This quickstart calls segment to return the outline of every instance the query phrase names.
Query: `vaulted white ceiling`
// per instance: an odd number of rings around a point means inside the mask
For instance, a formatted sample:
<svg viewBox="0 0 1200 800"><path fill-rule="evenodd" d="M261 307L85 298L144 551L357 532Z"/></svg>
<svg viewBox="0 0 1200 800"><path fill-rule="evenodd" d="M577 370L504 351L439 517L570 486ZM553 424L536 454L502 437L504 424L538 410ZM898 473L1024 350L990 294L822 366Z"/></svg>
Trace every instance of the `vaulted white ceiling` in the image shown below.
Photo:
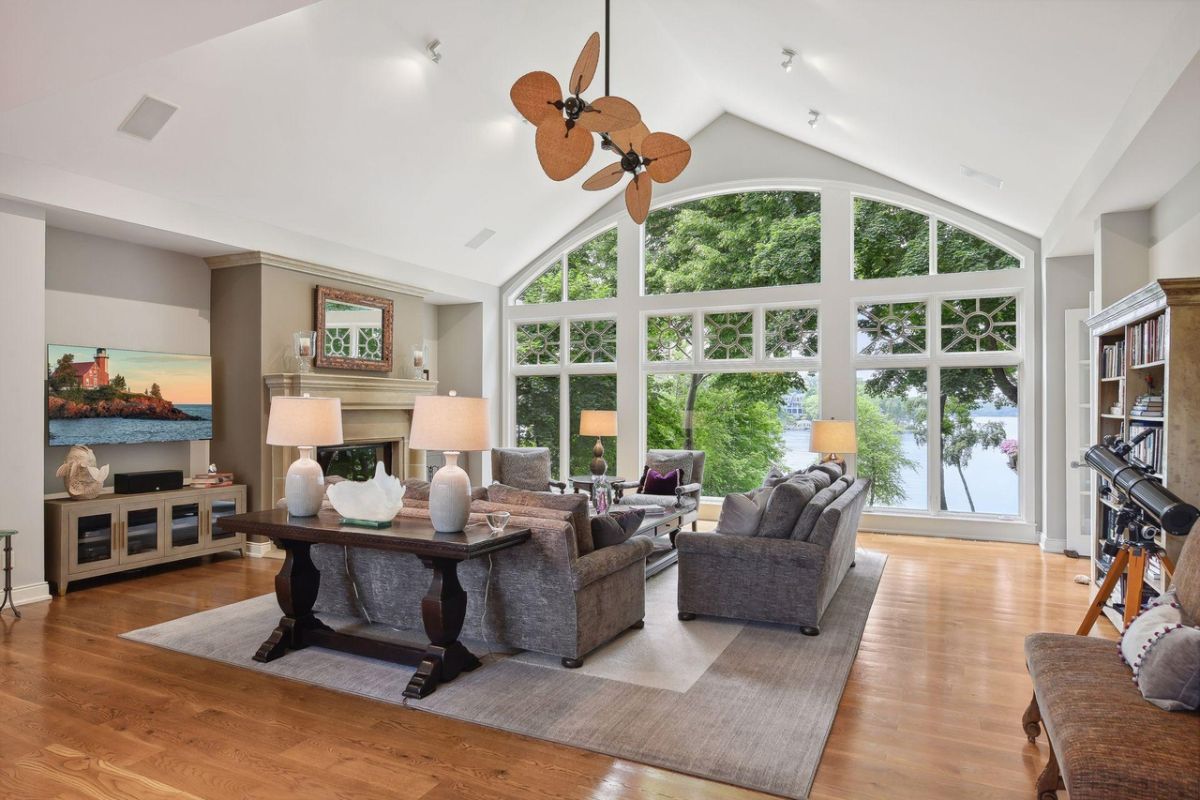
<svg viewBox="0 0 1200 800"><path fill-rule="evenodd" d="M612 158L598 152L579 177L557 185L541 174L533 150L533 129L519 120L508 100L508 87L523 72L543 68L565 79L587 34L604 26L601 0L357 0L221 2L113 2L3 0L0 45L22 46L20 56L0 55L0 152L498 285L619 191L586 194L577 187L583 178ZM974 0L641 0L613 0L612 91L636 102L651 128L692 136L724 110L839 155L1018 229L1040 236L1188 4L1187 0ZM165 99L181 108L151 144L120 134L115 129L143 93ZM961 164L1004 179L1000 190L961 175ZM464 245L485 226L498 233L477 251ZM440 38L444 59L436 66L424 54L425 43ZM791 74L779 68L783 46L800 53ZM815 130L805 124L811 107L824 115ZM53 47L30 46L51 35Z"/></svg>

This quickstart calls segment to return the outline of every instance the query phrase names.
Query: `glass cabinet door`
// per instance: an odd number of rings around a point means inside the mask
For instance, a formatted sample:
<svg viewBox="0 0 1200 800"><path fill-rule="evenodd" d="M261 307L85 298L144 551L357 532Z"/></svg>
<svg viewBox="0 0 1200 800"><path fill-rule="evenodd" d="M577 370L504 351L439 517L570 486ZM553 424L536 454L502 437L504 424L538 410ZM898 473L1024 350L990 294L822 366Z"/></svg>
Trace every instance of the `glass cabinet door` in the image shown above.
<svg viewBox="0 0 1200 800"><path fill-rule="evenodd" d="M168 531L166 543L168 552L175 553L202 548L201 536L203 528L203 499L198 496L166 501L166 520Z"/></svg>
<svg viewBox="0 0 1200 800"><path fill-rule="evenodd" d="M98 510L92 511L70 510L68 520L70 541L68 557L69 569L74 572L103 567L118 563L117 533L120 522L114 511Z"/></svg>
<svg viewBox="0 0 1200 800"><path fill-rule="evenodd" d="M212 544L235 538L237 534L220 528L216 523L220 518L244 512L244 499L240 491L222 493L217 490L210 490L214 493L207 496L209 537Z"/></svg>
<svg viewBox="0 0 1200 800"><path fill-rule="evenodd" d="M143 502L137 503L122 503L120 507L119 553L121 563L128 563L156 558L163 553L162 535L164 506L161 501Z"/></svg>

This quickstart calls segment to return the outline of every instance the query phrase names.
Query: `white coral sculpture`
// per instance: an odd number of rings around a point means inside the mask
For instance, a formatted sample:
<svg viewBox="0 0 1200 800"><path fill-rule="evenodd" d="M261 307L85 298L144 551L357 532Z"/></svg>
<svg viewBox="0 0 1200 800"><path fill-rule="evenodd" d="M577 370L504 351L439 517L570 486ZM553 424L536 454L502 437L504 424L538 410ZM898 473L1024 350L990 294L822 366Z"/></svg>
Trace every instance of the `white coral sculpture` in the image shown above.
<svg viewBox="0 0 1200 800"><path fill-rule="evenodd" d="M343 481L329 485L326 491L326 495L330 503L343 518L380 522L391 521L403 506L404 485L395 477L387 474L382 462L378 462L374 477L370 480L360 482L350 481Z"/></svg>
<svg viewBox="0 0 1200 800"><path fill-rule="evenodd" d="M64 463L57 469L56 476L63 478L65 488L71 498L78 500L90 500L99 495L110 470L109 464L98 468L95 455L91 449L85 446L72 446Z"/></svg>

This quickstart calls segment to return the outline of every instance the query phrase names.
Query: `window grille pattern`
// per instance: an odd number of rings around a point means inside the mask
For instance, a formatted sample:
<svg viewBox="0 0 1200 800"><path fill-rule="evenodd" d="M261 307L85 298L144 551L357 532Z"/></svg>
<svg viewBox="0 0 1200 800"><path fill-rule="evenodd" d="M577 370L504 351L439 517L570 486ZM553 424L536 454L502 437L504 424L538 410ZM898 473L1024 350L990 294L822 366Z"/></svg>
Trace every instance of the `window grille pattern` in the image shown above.
<svg viewBox="0 0 1200 800"><path fill-rule="evenodd" d="M617 326L615 320L609 319L599 320L575 320L570 323L570 355L572 363L612 363L616 361Z"/></svg>
<svg viewBox="0 0 1200 800"><path fill-rule="evenodd" d="M941 345L944 352L990 352L1015 350L1017 345L1017 305L1015 296L945 300L942 305Z"/></svg>
<svg viewBox="0 0 1200 800"><path fill-rule="evenodd" d="M769 309L764 313L766 357L776 359L815 357L818 353L818 310L814 308L795 308L791 309Z"/></svg>
<svg viewBox="0 0 1200 800"><path fill-rule="evenodd" d="M918 354L925 352L927 343L927 310L924 301L903 303L886 303L859 305L858 310L858 328L859 352L868 355L885 355Z"/></svg>
<svg viewBox="0 0 1200 800"><path fill-rule="evenodd" d="M327 355L341 357L352 357L352 343L351 330L347 328L325 328L324 351Z"/></svg>
<svg viewBox="0 0 1200 800"><path fill-rule="evenodd" d="M717 360L728 360L751 359L753 355L753 313L749 311L712 313L704 315L704 355L706 359Z"/></svg>
<svg viewBox="0 0 1200 800"><path fill-rule="evenodd" d="M520 324L516 329L516 363L520 365L537 365L558 364L560 360L560 325L555 322Z"/></svg>
<svg viewBox="0 0 1200 800"><path fill-rule="evenodd" d="M679 315L652 316L647 318L647 359L652 362L679 362L692 360L693 354L692 342L693 330L693 318L691 314Z"/></svg>

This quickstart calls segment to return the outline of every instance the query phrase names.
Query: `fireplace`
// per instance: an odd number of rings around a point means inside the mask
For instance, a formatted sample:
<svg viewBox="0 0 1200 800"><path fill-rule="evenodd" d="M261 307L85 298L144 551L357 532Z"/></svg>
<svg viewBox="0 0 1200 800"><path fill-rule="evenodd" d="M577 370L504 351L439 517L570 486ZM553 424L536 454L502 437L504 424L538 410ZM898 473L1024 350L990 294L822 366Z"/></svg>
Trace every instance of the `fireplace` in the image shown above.
<svg viewBox="0 0 1200 800"><path fill-rule="evenodd" d="M389 475L396 475L396 465L393 460L393 441L344 444L339 446L323 446L317 448L317 460L326 476L337 476L355 481L363 481L374 477L377 462L381 462Z"/></svg>

